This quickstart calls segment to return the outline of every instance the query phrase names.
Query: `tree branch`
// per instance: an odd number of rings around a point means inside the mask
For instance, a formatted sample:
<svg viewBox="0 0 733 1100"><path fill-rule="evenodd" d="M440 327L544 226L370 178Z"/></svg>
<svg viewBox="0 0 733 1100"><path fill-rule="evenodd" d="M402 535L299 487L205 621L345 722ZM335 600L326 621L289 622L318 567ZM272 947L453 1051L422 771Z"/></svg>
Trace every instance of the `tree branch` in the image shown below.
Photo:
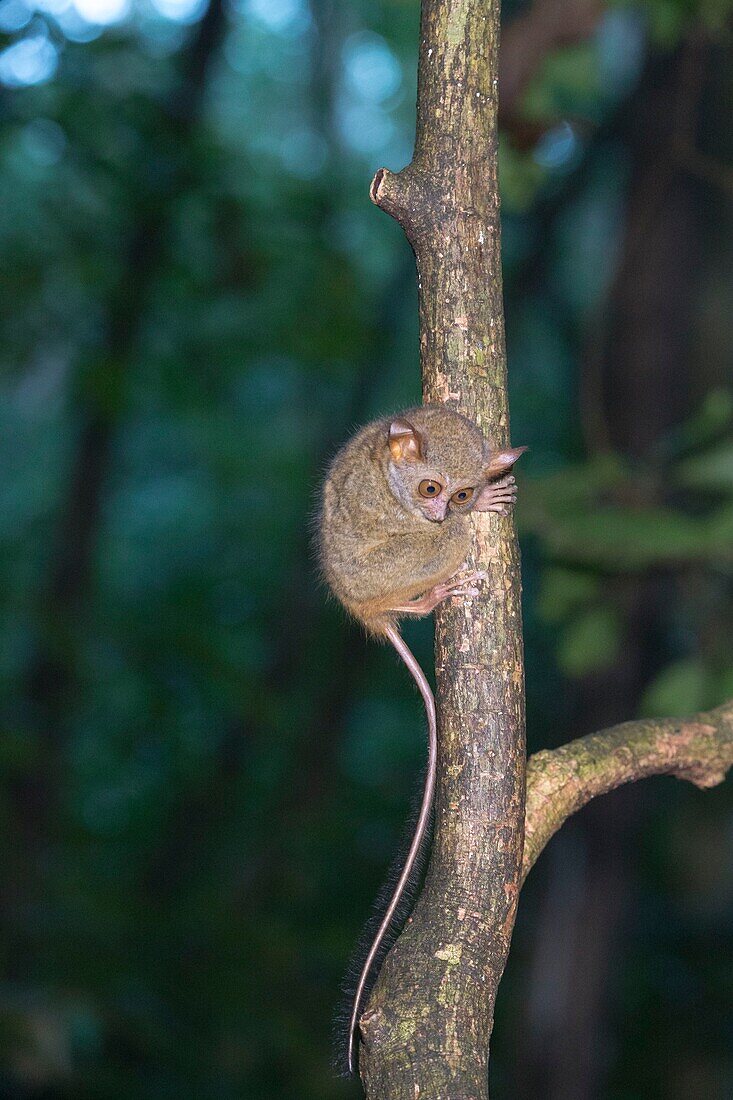
<svg viewBox="0 0 733 1100"><path fill-rule="evenodd" d="M624 784L654 775L670 775L690 781L700 788L712 787L723 781L727 771L733 764L733 700L718 708L683 719L663 719L631 721L573 741L554 750L541 751L531 757L528 765L525 840L522 874L523 881L547 843L567 819L591 800Z"/></svg>
<svg viewBox="0 0 733 1100"><path fill-rule="evenodd" d="M368 1096L382 1100L486 1100L488 1051L495 997L508 952L518 896L524 814L524 706L518 550L511 520L488 514L475 520L472 563L490 574L483 598L440 609L436 617L436 672L439 742L434 844L425 885L409 924L388 956L361 1021L363 1044L360 1065ZM422 0L416 145L412 163L397 174L381 168L371 185L371 199L400 222L415 252L418 270L421 361L425 400L445 403L479 423L496 446L509 442L500 252L499 204L496 161L498 0Z"/></svg>

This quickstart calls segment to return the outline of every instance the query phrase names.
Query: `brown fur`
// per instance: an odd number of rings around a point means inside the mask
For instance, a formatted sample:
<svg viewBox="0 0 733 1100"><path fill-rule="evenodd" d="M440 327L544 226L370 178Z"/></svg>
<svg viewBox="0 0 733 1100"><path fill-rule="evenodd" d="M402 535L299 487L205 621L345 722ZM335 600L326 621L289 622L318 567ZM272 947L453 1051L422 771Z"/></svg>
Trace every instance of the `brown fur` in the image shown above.
<svg viewBox="0 0 733 1100"><path fill-rule="evenodd" d="M320 523L320 551L323 570L330 587L347 610L373 633L381 634L397 618L393 610L451 577L465 560L470 541L469 513L477 502L480 489L511 465L502 452L492 451L476 424L442 406L426 405L368 423L337 453L324 483ZM421 514L416 486L422 479L440 477L449 494L467 485L478 489L469 507L450 505L443 522L433 522ZM416 429L422 445L417 459L411 450L409 458L395 459L390 449L390 425L403 420Z"/></svg>

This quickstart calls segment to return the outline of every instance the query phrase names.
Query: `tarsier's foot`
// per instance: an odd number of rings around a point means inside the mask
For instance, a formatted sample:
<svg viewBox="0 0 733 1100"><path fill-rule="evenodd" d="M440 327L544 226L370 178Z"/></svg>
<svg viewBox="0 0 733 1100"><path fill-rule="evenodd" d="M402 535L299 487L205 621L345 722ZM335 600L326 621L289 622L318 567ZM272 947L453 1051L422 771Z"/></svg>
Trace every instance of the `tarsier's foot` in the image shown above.
<svg viewBox="0 0 733 1100"><path fill-rule="evenodd" d="M513 475L508 475L490 483L482 490L474 507L475 511L493 511L505 516L510 514L512 508L517 498L517 492L516 481Z"/></svg>
<svg viewBox="0 0 733 1100"><path fill-rule="evenodd" d="M474 571L467 574L457 573L446 581L435 586L422 596L406 604L392 609L393 611L418 615L426 615L433 611L439 604L452 597L468 596L472 597L479 594L479 590L475 585L479 582L488 578L484 571Z"/></svg>

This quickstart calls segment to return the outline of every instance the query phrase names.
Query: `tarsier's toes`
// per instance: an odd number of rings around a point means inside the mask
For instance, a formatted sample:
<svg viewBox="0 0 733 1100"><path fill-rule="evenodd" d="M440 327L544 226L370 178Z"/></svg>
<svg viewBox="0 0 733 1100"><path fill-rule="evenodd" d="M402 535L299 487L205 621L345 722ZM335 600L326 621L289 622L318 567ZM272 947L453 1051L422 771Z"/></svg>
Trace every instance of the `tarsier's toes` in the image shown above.
<svg viewBox="0 0 733 1100"><path fill-rule="evenodd" d="M457 574L444 583L443 587L446 592L446 598L456 596L475 596L479 594L479 589L475 587L476 583L487 579L488 575L485 571L473 571L464 575Z"/></svg>
<svg viewBox="0 0 733 1100"><path fill-rule="evenodd" d="M479 594L479 590L476 586L477 583L486 579L488 575L482 571L474 571L466 574L457 573L446 581L435 586L423 596L407 605L402 605L391 609L396 611L413 614L427 614L445 600L455 597L475 596Z"/></svg>
<svg viewBox="0 0 733 1100"><path fill-rule="evenodd" d="M467 573L458 572L444 583L447 588L451 588L458 585L463 585L477 581L485 580L489 577L485 571L479 570L474 570Z"/></svg>
<svg viewBox="0 0 733 1100"><path fill-rule="evenodd" d="M445 598L449 598L470 596L472 597L479 594L479 589L467 584L453 587L447 591Z"/></svg>
<svg viewBox="0 0 733 1100"><path fill-rule="evenodd" d="M469 584L474 581L485 581L489 579L489 574L483 569L475 569L463 576L456 575L456 580L463 584Z"/></svg>

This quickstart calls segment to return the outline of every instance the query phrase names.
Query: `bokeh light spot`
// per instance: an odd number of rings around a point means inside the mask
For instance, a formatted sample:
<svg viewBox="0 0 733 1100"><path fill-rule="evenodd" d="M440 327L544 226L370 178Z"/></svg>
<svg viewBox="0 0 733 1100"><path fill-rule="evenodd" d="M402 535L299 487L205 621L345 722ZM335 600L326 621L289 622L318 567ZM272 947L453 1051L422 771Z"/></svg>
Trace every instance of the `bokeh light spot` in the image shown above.
<svg viewBox="0 0 733 1100"><path fill-rule="evenodd" d="M384 149L393 138L395 133L395 124L385 111L376 105L351 103L341 107L338 118L339 126L344 142L355 151L366 154L373 154Z"/></svg>
<svg viewBox="0 0 733 1100"><path fill-rule="evenodd" d="M182 23L191 23L200 18L206 7L206 0L152 0L154 8L167 19Z"/></svg>
<svg viewBox="0 0 733 1100"><path fill-rule="evenodd" d="M545 133L538 143L534 153L534 160L542 167L552 169L563 167L569 164L573 159L578 149L578 140L572 127L568 122L564 122Z"/></svg>
<svg viewBox="0 0 733 1100"><path fill-rule="evenodd" d="M27 6L20 0L4 0L0 5L0 32L7 33L14 33L22 29L27 25L31 18L31 12Z"/></svg>
<svg viewBox="0 0 733 1100"><path fill-rule="evenodd" d="M350 36L344 46L343 53L345 75L347 85L352 92L363 99L375 103L382 103L397 92L402 82L402 75L399 63L387 44L380 36L366 32Z"/></svg>
<svg viewBox="0 0 733 1100"><path fill-rule="evenodd" d="M74 0L74 6L83 19L92 24L103 25L110 25L122 21L128 14L130 10L130 0Z"/></svg>
<svg viewBox="0 0 733 1100"><path fill-rule="evenodd" d="M639 78L644 61L644 50L647 31L642 11L619 7L605 12L600 22L596 36L599 70L599 77L605 89L617 97L625 94Z"/></svg>
<svg viewBox="0 0 733 1100"><path fill-rule="evenodd" d="M56 71L58 63L58 53L55 47L47 37L39 34L25 38L12 44L0 53L0 82L9 87L20 87L40 84L52 78Z"/></svg>
<svg viewBox="0 0 733 1100"><path fill-rule="evenodd" d="M35 0L34 6L36 10L58 17L70 10L71 6L72 0Z"/></svg>
<svg viewBox="0 0 733 1100"><path fill-rule="evenodd" d="M245 7L246 14L254 18L272 31L282 34L301 34L310 26L311 18L307 7L303 0L246 0Z"/></svg>

